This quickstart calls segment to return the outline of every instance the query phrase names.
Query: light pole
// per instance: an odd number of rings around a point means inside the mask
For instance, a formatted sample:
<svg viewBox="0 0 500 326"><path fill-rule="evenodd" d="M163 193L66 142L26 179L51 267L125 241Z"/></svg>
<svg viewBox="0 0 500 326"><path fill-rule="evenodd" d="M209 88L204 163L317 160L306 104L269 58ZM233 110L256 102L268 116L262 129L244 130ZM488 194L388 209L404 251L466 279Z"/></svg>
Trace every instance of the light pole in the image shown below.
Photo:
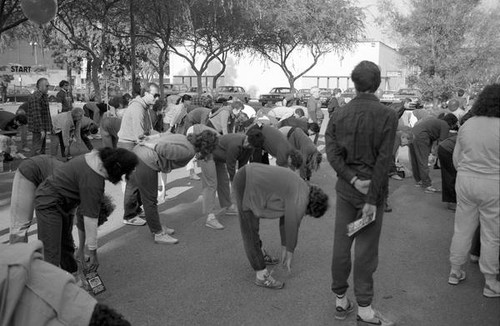
<svg viewBox="0 0 500 326"><path fill-rule="evenodd" d="M30 42L29 45L30 43L30 47L31 45L34 51L35 61L35 65L38 65L37 60L37 47L38 43L36 42Z"/></svg>

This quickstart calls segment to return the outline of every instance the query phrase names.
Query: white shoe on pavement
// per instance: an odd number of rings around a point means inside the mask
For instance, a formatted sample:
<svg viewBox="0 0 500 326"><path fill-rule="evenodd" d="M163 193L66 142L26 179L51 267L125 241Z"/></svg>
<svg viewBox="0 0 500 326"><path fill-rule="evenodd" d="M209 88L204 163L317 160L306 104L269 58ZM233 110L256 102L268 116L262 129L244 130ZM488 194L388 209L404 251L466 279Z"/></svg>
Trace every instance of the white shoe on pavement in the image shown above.
<svg viewBox="0 0 500 326"><path fill-rule="evenodd" d="M224 227L217 219L214 214L209 214L205 225L206 226L213 229L220 230L224 229Z"/></svg>
<svg viewBox="0 0 500 326"><path fill-rule="evenodd" d="M138 216L135 217L127 220L125 218L123 221L124 224L135 226L142 226L146 224L146 220L145 219Z"/></svg>
<svg viewBox="0 0 500 326"><path fill-rule="evenodd" d="M178 239L172 237L163 229L160 233L154 234L154 239L155 243L164 244L176 244L178 243Z"/></svg>

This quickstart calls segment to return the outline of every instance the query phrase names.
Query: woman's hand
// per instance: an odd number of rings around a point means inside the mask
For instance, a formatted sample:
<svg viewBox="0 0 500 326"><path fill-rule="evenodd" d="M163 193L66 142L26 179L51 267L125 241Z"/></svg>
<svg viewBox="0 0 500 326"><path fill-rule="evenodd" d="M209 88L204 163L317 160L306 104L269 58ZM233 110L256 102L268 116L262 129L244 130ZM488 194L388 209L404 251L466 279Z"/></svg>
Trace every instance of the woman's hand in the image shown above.
<svg viewBox="0 0 500 326"><path fill-rule="evenodd" d="M96 272L99 266L96 250L90 250L89 253L89 259L90 257L88 264L86 261L85 263L86 269L85 267L85 272Z"/></svg>

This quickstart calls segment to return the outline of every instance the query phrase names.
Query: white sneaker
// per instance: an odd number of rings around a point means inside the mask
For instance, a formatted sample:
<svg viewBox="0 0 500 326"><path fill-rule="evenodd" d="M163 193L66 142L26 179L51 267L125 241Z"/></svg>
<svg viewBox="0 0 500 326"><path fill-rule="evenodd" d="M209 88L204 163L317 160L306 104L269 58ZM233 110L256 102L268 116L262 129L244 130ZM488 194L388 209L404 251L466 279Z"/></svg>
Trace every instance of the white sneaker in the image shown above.
<svg viewBox="0 0 500 326"><path fill-rule="evenodd" d="M209 217L208 217L205 225L210 228L218 230L220 230L224 229L224 227L217 219L214 215L210 214Z"/></svg>
<svg viewBox="0 0 500 326"><path fill-rule="evenodd" d="M133 218L128 220L124 219L123 222L124 224L136 226L142 226L146 224L146 220L138 216L137 216Z"/></svg>
<svg viewBox="0 0 500 326"><path fill-rule="evenodd" d="M176 244L178 243L178 239L172 237L164 231L161 232L157 234L154 234L154 239L155 243L164 244Z"/></svg>

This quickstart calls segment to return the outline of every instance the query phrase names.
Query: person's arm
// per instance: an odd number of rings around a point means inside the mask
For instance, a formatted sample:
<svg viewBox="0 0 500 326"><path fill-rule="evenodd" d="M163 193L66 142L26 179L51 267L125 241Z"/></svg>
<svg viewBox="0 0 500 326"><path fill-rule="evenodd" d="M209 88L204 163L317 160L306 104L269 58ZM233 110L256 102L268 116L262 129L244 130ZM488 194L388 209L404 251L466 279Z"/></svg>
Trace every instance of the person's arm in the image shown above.
<svg viewBox="0 0 500 326"><path fill-rule="evenodd" d="M450 128L448 124L444 121L441 121L440 128L440 135L438 140L436 141L442 141L449 137Z"/></svg>
<svg viewBox="0 0 500 326"><path fill-rule="evenodd" d="M460 141L460 131L459 131L456 142L453 152L453 164L456 170L457 168L458 170L458 165L462 157L462 151Z"/></svg>
<svg viewBox="0 0 500 326"><path fill-rule="evenodd" d="M224 111L220 113L221 124L222 128L222 133L223 135L228 134L228 125L230 113L226 110L224 110Z"/></svg>
<svg viewBox="0 0 500 326"><path fill-rule="evenodd" d="M31 113L27 116L30 117L31 115L31 121L28 121L28 125L30 126L30 131L35 132L40 132L41 130L41 112L42 108L40 102L40 98L37 96L33 95L29 97L28 106L28 111Z"/></svg>
<svg viewBox="0 0 500 326"><path fill-rule="evenodd" d="M99 265L97 257L97 234L98 218L93 218L85 216L84 217L85 239L85 243L89 251L90 256L90 260L87 267L87 271L96 271Z"/></svg>
<svg viewBox="0 0 500 326"><path fill-rule="evenodd" d="M231 181L233 180L235 174L236 168L236 162L238 161L240 154L240 146L238 146L234 144L230 144L227 149L226 154L226 164L228 173Z"/></svg>
<svg viewBox="0 0 500 326"><path fill-rule="evenodd" d="M67 152L69 149L69 143L71 136L71 131L74 126L71 117L69 118L71 119L67 119L64 123L61 129L62 137L64 146L65 146Z"/></svg>
<svg viewBox="0 0 500 326"><path fill-rule="evenodd" d="M387 181L388 170L394 144L395 136L397 128L397 117L395 112L392 112L387 118L382 128L382 140L378 150L378 154L374 165L373 172L366 199L366 203L372 205L377 205L377 199L379 199L384 185Z"/></svg>
<svg viewBox="0 0 500 326"><path fill-rule="evenodd" d="M356 172L347 165L345 161L346 155L345 150L338 141L336 132L336 128L335 115L330 120L325 133L325 139L327 159L332 167L337 173L339 177L352 184L354 179L356 178Z"/></svg>
<svg viewBox="0 0 500 326"><path fill-rule="evenodd" d="M305 212L300 212L297 210L297 206L294 200L295 196L290 196L286 199L285 206L284 217L280 218L280 225L281 245L286 247L287 252L293 253L296 247L298 239L298 232L300 225L301 220Z"/></svg>
<svg viewBox="0 0 500 326"><path fill-rule="evenodd" d="M135 141L138 141L142 139L145 135L145 120L147 111L140 109L132 108L135 110L131 112L131 117L133 134L135 138Z"/></svg>

